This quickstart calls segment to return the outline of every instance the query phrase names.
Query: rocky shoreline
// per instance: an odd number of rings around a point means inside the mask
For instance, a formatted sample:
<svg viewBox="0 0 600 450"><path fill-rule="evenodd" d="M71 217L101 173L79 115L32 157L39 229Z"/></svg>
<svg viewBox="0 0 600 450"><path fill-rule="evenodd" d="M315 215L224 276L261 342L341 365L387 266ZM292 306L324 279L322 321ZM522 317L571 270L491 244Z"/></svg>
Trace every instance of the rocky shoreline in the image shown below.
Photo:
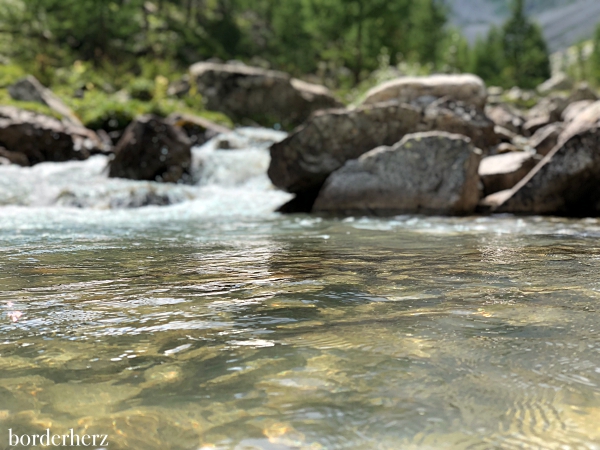
<svg viewBox="0 0 600 450"><path fill-rule="evenodd" d="M563 76L553 78L538 88L539 101L527 111L503 100L506 96L521 97L529 94L515 89L501 95L497 88L487 89L482 80L472 75L436 75L428 77L401 77L371 89L359 105L344 108L326 88L294 79L286 74L235 64L200 63L192 66L190 82L204 97L208 108L225 113L238 123L295 127L285 139L272 145L268 175L275 186L297 197L279 209L283 212L305 212L340 215L380 215L413 214L461 215L499 213L576 216L597 216L600 212L600 105L597 94L585 84L576 86ZM190 178L191 148L228 130L194 115L174 115L167 118L141 116L128 126L115 146L105 131L85 129L59 99L30 76L10 90L15 99L44 102L63 116L63 120L13 107L0 106L0 163L28 166L48 161L82 160L99 153L112 155L108 169L109 176L151 181L187 183Z"/></svg>

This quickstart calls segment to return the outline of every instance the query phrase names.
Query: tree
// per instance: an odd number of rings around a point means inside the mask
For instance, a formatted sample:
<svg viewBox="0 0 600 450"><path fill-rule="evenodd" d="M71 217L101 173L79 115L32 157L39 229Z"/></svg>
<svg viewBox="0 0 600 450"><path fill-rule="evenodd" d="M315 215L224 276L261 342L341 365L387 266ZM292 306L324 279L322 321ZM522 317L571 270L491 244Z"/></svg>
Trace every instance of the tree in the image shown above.
<svg viewBox="0 0 600 450"><path fill-rule="evenodd" d="M137 72L141 71L140 59L176 61L180 69L194 62L215 57L223 60L236 59L252 63L257 60L276 69L281 69L298 75L312 73L325 66L336 73L350 73L349 80L353 85L362 80L365 74L378 68L381 54L389 55L389 63L395 65L403 59L426 64L434 68L447 67L462 68L467 62L464 41L458 39L450 43L445 26L447 15L443 0L287 0L280 2L267 0L0 0L0 43L7 42L0 51L25 64L29 61L42 61L50 74L55 66L71 65L75 60L91 61L97 65L122 64ZM451 56L443 50L452 48Z"/></svg>
<svg viewBox="0 0 600 450"><path fill-rule="evenodd" d="M597 85L600 84L600 23L596 29L593 41L593 50L590 61L590 77L593 83Z"/></svg>
<svg viewBox="0 0 600 450"><path fill-rule="evenodd" d="M504 55L503 40L502 33L497 27L492 27L489 32L485 40L479 39L476 41L473 52L473 66L472 71L486 81L490 85L505 85L505 76L504 71L506 63Z"/></svg>
<svg viewBox="0 0 600 450"><path fill-rule="evenodd" d="M417 61L423 63L427 63L436 68L442 60L440 53L441 44L444 40L446 36L445 26L447 21L447 15L445 10L439 2L435 0L422 0L414 2L411 13L411 47L413 58L415 55Z"/></svg>
<svg viewBox="0 0 600 450"><path fill-rule="evenodd" d="M551 73L549 54L541 29L538 25L529 21L524 12L524 0L514 0L511 16L503 26L503 48L505 64L505 75L507 83L525 88L533 88L550 77Z"/></svg>
<svg viewBox="0 0 600 450"><path fill-rule="evenodd" d="M473 62L474 53L471 49L467 40L458 29L450 29L447 33L442 47L441 58L440 58L443 65L442 70L449 72L469 72L473 71L474 61Z"/></svg>

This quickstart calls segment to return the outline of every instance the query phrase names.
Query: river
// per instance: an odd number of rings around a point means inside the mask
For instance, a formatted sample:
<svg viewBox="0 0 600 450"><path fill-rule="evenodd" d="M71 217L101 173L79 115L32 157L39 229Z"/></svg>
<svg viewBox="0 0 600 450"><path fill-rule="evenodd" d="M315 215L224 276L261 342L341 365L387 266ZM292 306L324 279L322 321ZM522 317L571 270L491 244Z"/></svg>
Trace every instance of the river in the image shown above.
<svg viewBox="0 0 600 450"><path fill-rule="evenodd" d="M459 218L401 216L392 218L329 218L271 212L290 197L272 188L265 174L269 161L267 144L283 136L274 132L243 130L226 137L233 150L220 150L214 141L194 150L196 186L170 185L107 179L103 155L82 162L46 163L30 168L0 167L0 405L0 449L9 443L9 428L13 434L89 434L108 435L109 449L271 449L600 449L600 277L600 221L595 219L523 218L506 216Z"/></svg>

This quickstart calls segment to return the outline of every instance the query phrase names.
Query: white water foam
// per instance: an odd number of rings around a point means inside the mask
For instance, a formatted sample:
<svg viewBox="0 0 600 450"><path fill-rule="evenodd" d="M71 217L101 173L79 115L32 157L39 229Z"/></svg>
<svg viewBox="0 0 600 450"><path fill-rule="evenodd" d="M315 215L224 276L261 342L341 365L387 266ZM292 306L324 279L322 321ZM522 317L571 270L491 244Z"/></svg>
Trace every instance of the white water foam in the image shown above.
<svg viewBox="0 0 600 450"><path fill-rule="evenodd" d="M269 147L272 143L282 140L287 134L273 130L254 128L242 128L222 135L193 150L192 173L194 185L172 184L109 178L107 172L108 157L98 155L84 161L54 162L41 163L32 167L0 166L0 217L28 216L66 215L70 217L82 215L72 210L79 209L85 215L95 215L94 211L102 211L102 215L106 220L106 210L128 210L120 213L114 211L110 214L143 216L147 219L169 215L178 216L261 215L268 214L287 201L291 196L274 188L266 174L270 162Z"/></svg>

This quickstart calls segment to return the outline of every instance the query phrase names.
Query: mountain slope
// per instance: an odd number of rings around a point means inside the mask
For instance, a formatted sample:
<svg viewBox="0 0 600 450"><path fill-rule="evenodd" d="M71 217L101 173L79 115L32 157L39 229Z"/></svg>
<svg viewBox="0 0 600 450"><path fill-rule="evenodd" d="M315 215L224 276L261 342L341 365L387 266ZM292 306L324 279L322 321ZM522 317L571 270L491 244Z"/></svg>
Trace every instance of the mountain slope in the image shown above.
<svg viewBox="0 0 600 450"><path fill-rule="evenodd" d="M541 25L551 51L559 50L591 37L597 24L600 23L600 0L528 0L526 4L528 14ZM451 23L461 29L470 42L474 42L477 36L485 36L491 25L499 25L505 20L509 13L511 0L447 0L451 10Z"/></svg>

